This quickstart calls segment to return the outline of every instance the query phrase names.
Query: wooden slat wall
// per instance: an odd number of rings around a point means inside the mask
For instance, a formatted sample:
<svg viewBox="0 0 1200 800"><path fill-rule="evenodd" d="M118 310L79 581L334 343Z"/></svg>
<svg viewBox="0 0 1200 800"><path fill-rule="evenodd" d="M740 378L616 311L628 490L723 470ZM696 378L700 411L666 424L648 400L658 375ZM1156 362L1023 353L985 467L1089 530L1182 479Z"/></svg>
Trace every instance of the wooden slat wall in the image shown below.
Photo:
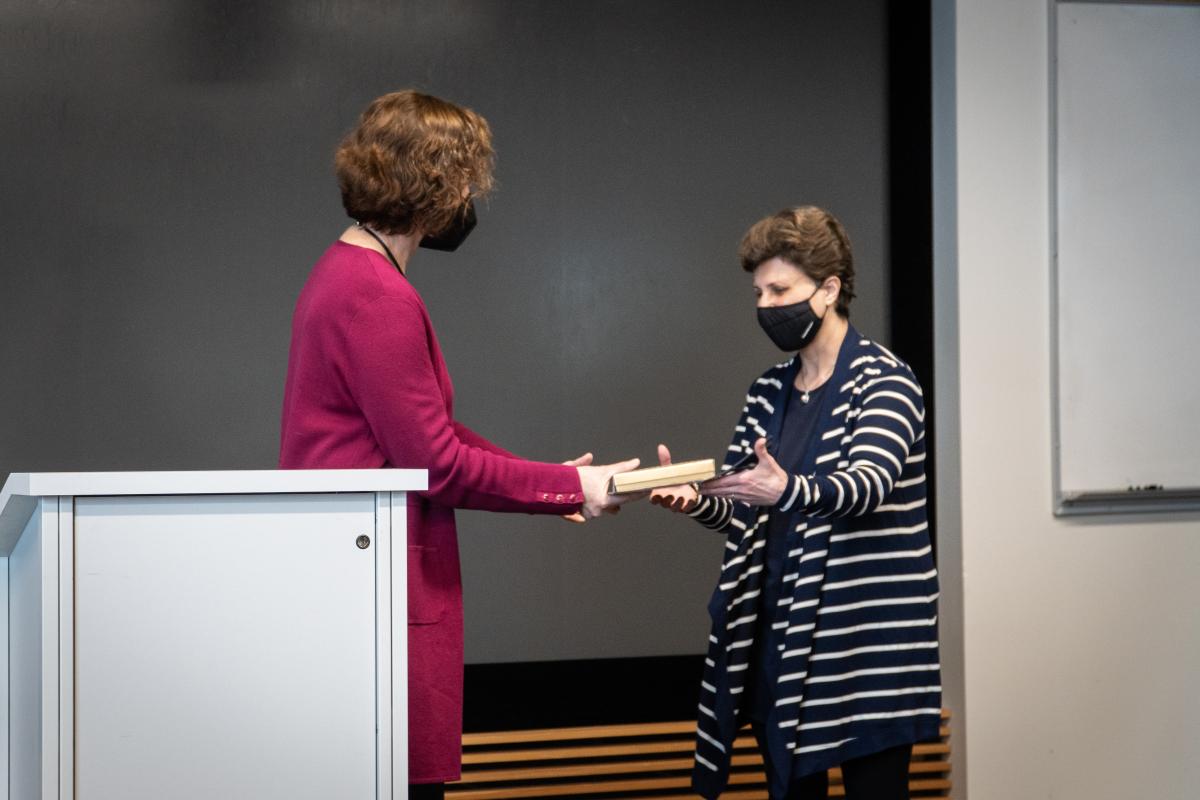
<svg viewBox="0 0 1200 800"><path fill-rule="evenodd" d="M690 779L695 722L672 722L465 734L462 781L447 785L446 797L456 800L506 800L510 798L559 797L599 800L603 798L692 798ZM910 790L913 799L947 798L951 784L949 713L944 710L940 741L915 745L910 770ZM767 792L755 741L746 728L735 742L729 788L723 796L724 800L765 800ZM844 797L840 769L830 770L830 797Z"/></svg>

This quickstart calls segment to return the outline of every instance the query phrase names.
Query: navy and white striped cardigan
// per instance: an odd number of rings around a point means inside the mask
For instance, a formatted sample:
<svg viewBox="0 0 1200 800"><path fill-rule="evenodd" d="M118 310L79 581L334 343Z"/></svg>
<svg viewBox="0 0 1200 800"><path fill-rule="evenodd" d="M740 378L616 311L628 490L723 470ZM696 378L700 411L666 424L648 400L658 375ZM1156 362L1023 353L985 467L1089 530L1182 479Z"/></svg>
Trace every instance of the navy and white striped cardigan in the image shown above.
<svg viewBox="0 0 1200 800"><path fill-rule="evenodd" d="M745 716L742 701L758 615L771 612L776 629L785 629L774 709L766 720L767 744L779 769L771 778L772 796L781 796L790 777L809 774L882 749L937 737L941 708L936 605L938 589L926 514L924 411L922 392L910 368L881 346L863 338L851 326L841 346L834 372L818 399L822 404L813 447L800 465L780 465L793 473L775 511L792 516L779 610L760 608L768 516L772 509L706 496L690 514L707 527L729 534L721 576L709 606L713 622L699 706L693 786L703 796L714 799L726 786L734 736ZM765 372L751 387L725 460L730 464L749 451L760 436L780 437L784 404L800 365L798 356Z"/></svg>

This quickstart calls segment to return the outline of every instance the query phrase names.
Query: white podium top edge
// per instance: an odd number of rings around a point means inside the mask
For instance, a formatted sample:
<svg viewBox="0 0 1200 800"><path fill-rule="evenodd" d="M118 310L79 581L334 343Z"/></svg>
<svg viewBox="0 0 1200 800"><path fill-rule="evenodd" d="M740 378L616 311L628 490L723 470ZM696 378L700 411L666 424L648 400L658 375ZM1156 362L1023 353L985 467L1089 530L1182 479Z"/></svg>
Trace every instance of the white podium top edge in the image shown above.
<svg viewBox="0 0 1200 800"><path fill-rule="evenodd" d="M4 497L13 494L39 497L50 496L234 494L404 491L418 491L428 489L427 471L414 469L346 469L342 470L267 470L18 473L11 474L2 491Z"/></svg>
<svg viewBox="0 0 1200 800"><path fill-rule="evenodd" d="M394 492L421 491L428 488L428 472L420 469L347 469L343 470L262 470L108 472L12 473L0 491L0 557L6 555L27 522L39 497L68 496L267 494L352 492Z"/></svg>

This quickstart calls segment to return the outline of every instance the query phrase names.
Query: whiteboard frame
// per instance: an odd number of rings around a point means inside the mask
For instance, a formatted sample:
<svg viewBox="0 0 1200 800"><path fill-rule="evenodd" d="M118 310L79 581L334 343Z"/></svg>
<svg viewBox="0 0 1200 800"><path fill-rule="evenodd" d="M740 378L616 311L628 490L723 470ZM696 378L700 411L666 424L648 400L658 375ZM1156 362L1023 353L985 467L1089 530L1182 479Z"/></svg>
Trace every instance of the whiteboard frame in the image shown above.
<svg viewBox="0 0 1200 800"><path fill-rule="evenodd" d="M1160 0L1048 0L1048 162L1050 313L1050 373L1052 489L1054 516L1068 516L1137 513L1156 513L1200 511L1200 487L1158 487L1145 489L1080 491L1064 492L1062 488L1062 454L1060 405L1059 268L1059 225L1058 188L1059 180L1058 125L1058 19L1060 6L1085 4L1138 5L1173 5Z"/></svg>

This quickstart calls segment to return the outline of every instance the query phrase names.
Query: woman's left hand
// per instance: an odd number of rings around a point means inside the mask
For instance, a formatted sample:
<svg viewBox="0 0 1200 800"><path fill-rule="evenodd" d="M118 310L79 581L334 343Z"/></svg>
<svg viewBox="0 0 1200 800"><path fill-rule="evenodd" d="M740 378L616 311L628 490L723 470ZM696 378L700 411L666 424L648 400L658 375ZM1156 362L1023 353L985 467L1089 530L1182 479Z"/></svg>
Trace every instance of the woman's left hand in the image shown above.
<svg viewBox="0 0 1200 800"><path fill-rule="evenodd" d="M745 502L755 506L772 507L778 503L788 484L788 475L767 451L765 438L760 438L755 442L754 447L758 462L754 468L723 477L718 477L700 484L702 494L707 496L722 497Z"/></svg>
<svg viewBox="0 0 1200 800"><path fill-rule="evenodd" d="M574 459L563 462L565 465L578 467L583 466L590 466L593 462L593 455L590 451ZM563 519L573 523L584 524L587 520L581 511L567 515L561 515ZM604 509L603 513L615 515L620 511L620 505L615 505ZM636 496L630 496L630 499L637 499Z"/></svg>
<svg viewBox="0 0 1200 800"><path fill-rule="evenodd" d="M562 463L569 466L588 466L592 464L593 460L593 455L590 451L581 456ZM562 515L562 518L570 522L581 524L587 521L581 512L577 512L569 515Z"/></svg>

